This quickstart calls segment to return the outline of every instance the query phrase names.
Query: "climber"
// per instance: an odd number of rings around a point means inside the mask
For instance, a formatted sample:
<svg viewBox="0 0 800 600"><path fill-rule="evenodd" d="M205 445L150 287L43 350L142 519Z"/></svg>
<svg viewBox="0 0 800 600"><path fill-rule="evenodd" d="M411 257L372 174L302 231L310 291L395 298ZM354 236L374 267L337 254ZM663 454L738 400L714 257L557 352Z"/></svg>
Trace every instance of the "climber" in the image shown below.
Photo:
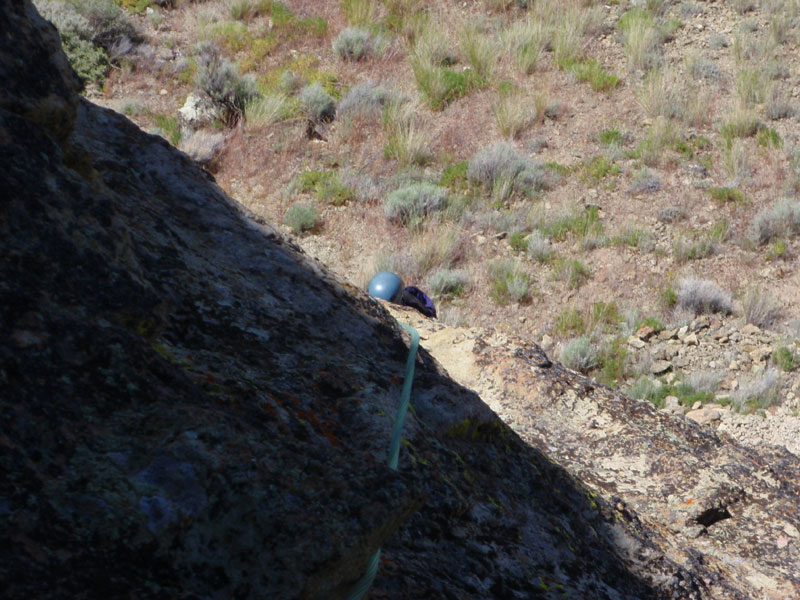
<svg viewBox="0 0 800 600"><path fill-rule="evenodd" d="M403 286L402 280L394 273L383 271L375 275L371 280L368 286L369 295L394 303L414 308L426 316L436 318L436 311L433 301L421 290L414 286Z"/></svg>

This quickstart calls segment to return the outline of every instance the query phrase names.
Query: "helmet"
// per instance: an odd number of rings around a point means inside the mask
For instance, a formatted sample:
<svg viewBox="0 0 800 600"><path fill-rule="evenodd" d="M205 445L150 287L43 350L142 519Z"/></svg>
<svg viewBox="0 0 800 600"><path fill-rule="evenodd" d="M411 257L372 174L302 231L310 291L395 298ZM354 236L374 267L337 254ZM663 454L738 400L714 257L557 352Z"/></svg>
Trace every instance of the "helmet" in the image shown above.
<svg viewBox="0 0 800 600"><path fill-rule="evenodd" d="M402 292L403 288L403 282L396 274L384 271L377 274L372 278L368 286L368 291L369 295L378 298L389 301L396 301Z"/></svg>

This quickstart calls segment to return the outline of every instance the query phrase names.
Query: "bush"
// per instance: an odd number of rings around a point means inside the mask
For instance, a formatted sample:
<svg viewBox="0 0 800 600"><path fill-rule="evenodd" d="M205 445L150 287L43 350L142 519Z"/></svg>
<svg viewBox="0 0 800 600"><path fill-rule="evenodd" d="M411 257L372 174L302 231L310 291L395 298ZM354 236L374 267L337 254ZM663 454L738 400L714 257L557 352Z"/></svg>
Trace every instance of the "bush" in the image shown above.
<svg viewBox="0 0 800 600"><path fill-rule="evenodd" d="M436 295L447 296L460 296L469 288L469 277L466 271L462 270L446 269L439 269L429 276L427 282L429 288L432 293Z"/></svg>
<svg viewBox="0 0 800 600"><path fill-rule="evenodd" d="M557 262L554 273L556 278L566 282L570 289L579 289L588 279L591 275L591 270L578 259L562 259Z"/></svg>
<svg viewBox="0 0 800 600"><path fill-rule="evenodd" d="M333 97L326 92L320 84L315 82L304 87L300 93L300 100L309 118L316 122L325 122L333 120L336 112L336 105Z"/></svg>
<svg viewBox="0 0 800 600"><path fill-rule="evenodd" d="M727 314L731 313L732 303L731 296L710 280L701 280L689 278L680 281L677 297L677 303L680 308L691 311L696 314L713 313L722 313Z"/></svg>
<svg viewBox="0 0 800 600"><path fill-rule="evenodd" d="M290 227L296 235L314 228L317 224L318 212L316 206L312 204L304 204L298 203L291 206L284 215L283 223Z"/></svg>
<svg viewBox="0 0 800 600"><path fill-rule="evenodd" d="M489 265L489 276L491 288L490 296L499 304L505 304L512 301L517 302L524 302L529 299L530 279L529 275L523 271L519 262L506 260L494 262Z"/></svg>
<svg viewBox="0 0 800 600"><path fill-rule="evenodd" d="M448 196L448 190L427 182L421 182L407 185L392 192L384 200L384 213L391 221L400 222L406 225L414 225L424 218L428 213L443 208Z"/></svg>
<svg viewBox="0 0 800 600"><path fill-rule="evenodd" d="M301 174L298 181L300 191L309 192L313 192L318 200L337 206L343 205L354 198L354 193L352 189L343 184L335 172L329 171L309 170Z"/></svg>
<svg viewBox="0 0 800 600"><path fill-rule="evenodd" d="M789 237L800 233L800 201L784 198L775 201L771 207L763 209L757 214L751 225L750 237L756 244L763 245L777 237Z"/></svg>
<svg viewBox="0 0 800 600"><path fill-rule="evenodd" d="M514 147L506 142L499 142L477 152L468 163L467 176L470 181L483 184L487 188L497 191L500 186L503 190L498 199L505 200L514 190L529 194L547 188L547 182L544 169L540 165L520 156Z"/></svg>
<svg viewBox="0 0 800 600"><path fill-rule="evenodd" d="M332 48L337 55L344 60L357 61L367 57L371 56L380 51L383 42L379 36L374 36L367 27L349 27L341 31L332 44Z"/></svg>
<svg viewBox="0 0 800 600"><path fill-rule="evenodd" d="M746 320L747 323L753 324L762 329L770 329L780 317L782 310L782 306L778 300L771 294L757 287L748 290L744 297L742 302Z"/></svg>
<svg viewBox="0 0 800 600"><path fill-rule="evenodd" d="M365 119L379 119L382 111L396 96L394 92L372 81L366 81L353 86L342 99L337 106L337 110L340 120Z"/></svg>
<svg viewBox="0 0 800 600"><path fill-rule="evenodd" d="M563 336L573 334L583 334L586 329L585 321L581 313L576 308L572 307L562 311L556 319L555 328L556 333Z"/></svg>
<svg viewBox="0 0 800 600"><path fill-rule="evenodd" d="M561 362L568 368L585 373L598 366L598 351L588 336L580 336L569 341L563 348L560 355Z"/></svg>
<svg viewBox="0 0 800 600"><path fill-rule="evenodd" d="M787 372L796 370L800 365L800 358L786 347L780 347L773 351L771 358L774 364L776 364L780 370Z"/></svg>
<svg viewBox="0 0 800 600"><path fill-rule="evenodd" d="M42 16L52 22L59 32L64 50L70 62L82 81L102 83L114 58L118 58L131 49L131 40L138 40L142 37L113 0L68 0L64 1L48 0L37 0L35 4Z"/></svg>
<svg viewBox="0 0 800 600"><path fill-rule="evenodd" d="M546 263L552 260L554 255L554 251L550 242L541 231L535 230L526 238L527 244L527 250L529 255L540 263Z"/></svg>
<svg viewBox="0 0 800 600"><path fill-rule="evenodd" d="M244 114L247 104L258 96L255 79L248 75L241 77L236 66L221 55L219 49L211 42L203 42L198 46L197 69L195 76L195 84L199 91L209 98L215 108L218 118L228 126L235 126Z"/></svg>

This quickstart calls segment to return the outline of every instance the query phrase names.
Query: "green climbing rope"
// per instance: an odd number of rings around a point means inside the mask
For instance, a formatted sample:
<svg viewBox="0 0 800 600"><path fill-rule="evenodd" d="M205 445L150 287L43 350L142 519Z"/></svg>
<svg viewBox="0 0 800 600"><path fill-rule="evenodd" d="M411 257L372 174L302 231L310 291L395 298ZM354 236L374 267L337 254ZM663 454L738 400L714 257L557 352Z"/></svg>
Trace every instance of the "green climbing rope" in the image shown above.
<svg viewBox="0 0 800 600"><path fill-rule="evenodd" d="M411 336L411 343L406 363L401 399L398 409L393 429L388 458L388 466L393 470L397 470L401 437L405 417L409 406L411 390L414 376L415 364L419 343L419 333L412 327L399 323ZM370 559L365 573L348 596L346 600L360 600L371 586L377 574L381 550L379 549Z"/></svg>

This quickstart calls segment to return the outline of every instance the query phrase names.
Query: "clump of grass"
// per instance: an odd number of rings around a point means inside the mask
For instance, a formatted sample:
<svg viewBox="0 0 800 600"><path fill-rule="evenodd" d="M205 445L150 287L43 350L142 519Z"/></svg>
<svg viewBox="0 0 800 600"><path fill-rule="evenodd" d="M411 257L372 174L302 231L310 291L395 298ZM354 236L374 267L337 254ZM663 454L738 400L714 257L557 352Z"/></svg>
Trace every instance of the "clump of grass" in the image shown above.
<svg viewBox="0 0 800 600"><path fill-rule="evenodd" d="M707 190L712 198L720 202L725 202L744 203L746 200L746 195L741 189L732 187L712 187Z"/></svg>
<svg viewBox="0 0 800 600"><path fill-rule="evenodd" d="M530 17L513 22L503 38L507 49L511 55L514 65L525 74L531 74L536 70L540 57L546 45L549 41L545 27L542 21Z"/></svg>
<svg viewBox="0 0 800 600"><path fill-rule="evenodd" d="M794 353L786 347L784 346L774 350L771 356L772 362L781 370L785 372L790 372L796 370L800 365L800 356Z"/></svg>
<svg viewBox="0 0 800 600"><path fill-rule="evenodd" d="M519 261L507 260L500 260L489 264L488 272L491 290L490 295L498 304L506 304L510 302L524 302L529 299L530 291L530 277L523 269Z"/></svg>
<svg viewBox="0 0 800 600"><path fill-rule="evenodd" d="M750 238L759 245L763 245L778 237L787 238L800 233L800 201L784 198L775 201L772 206L761 210L752 221L750 229Z"/></svg>
<svg viewBox="0 0 800 600"><path fill-rule="evenodd" d="M605 156L602 155L594 157L584 165L584 180L594 185L596 185L605 178L615 176L620 173L620 168Z"/></svg>
<svg viewBox="0 0 800 600"><path fill-rule="evenodd" d="M442 209L447 201L448 193L446 189L427 182L420 182L406 185L389 194L384 201L384 212L389 220L402 223L408 226L415 226L429 213Z"/></svg>
<svg viewBox="0 0 800 600"><path fill-rule="evenodd" d="M549 240L539 230L535 230L526 238L527 246L527 251L529 256L541 263L549 263L553 258L555 253Z"/></svg>
<svg viewBox="0 0 800 600"><path fill-rule="evenodd" d="M564 68L575 75L577 81L588 83L594 91L605 92L612 90L620 84L621 80L618 76L605 70L601 64L596 60L590 59L577 60L570 63L564 62Z"/></svg>
<svg viewBox="0 0 800 600"><path fill-rule="evenodd" d="M458 71L429 64L422 61L412 55L410 60L415 79L419 88L430 107L434 110L442 110L453 101L467 95L474 90L486 86L486 81L479 76L472 70Z"/></svg>
<svg viewBox="0 0 800 600"><path fill-rule="evenodd" d="M318 213L316 206L312 204L296 203L289 208L284 215L283 222L290 227L295 235L298 235L305 231L311 230L317 225Z"/></svg>
<svg viewBox="0 0 800 600"><path fill-rule="evenodd" d="M690 376L682 381L678 381L668 384L646 377L641 377L625 391L632 397L650 401L658 408L664 408L666 396L677 396L680 405L690 409L696 402L708 403L714 400L714 388L707 389L717 375L700 378ZM693 384L698 383L707 387L696 389Z"/></svg>
<svg viewBox="0 0 800 600"><path fill-rule="evenodd" d="M680 308L696 313L694 314L717 313L730 314L732 309L732 302L730 294L721 289L718 285L709 280L702 280L691 278L687 278L680 281L677 296L677 303Z"/></svg>
<svg viewBox="0 0 800 600"><path fill-rule="evenodd" d="M756 136L756 143L760 146L766 148L778 148L782 147L783 143L780 136L776 130L762 126L759 130Z"/></svg>
<svg viewBox="0 0 800 600"><path fill-rule="evenodd" d="M388 101L383 109L382 117L383 123L388 139L384 149L384 155L388 158L394 158L404 165L424 165L428 163L432 156L430 149L432 141L430 131L420 120L418 116L419 112L416 105L401 98Z"/></svg>
<svg viewBox="0 0 800 600"><path fill-rule="evenodd" d="M501 97L493 107L493 112L498 128L503 136L509 138L515 138L531 123L533 116L529 110L527 101L519 95L514 94Z"/></svg>
<svg viewBox="0 0 800 600"><path fill-rule="evenodd" d="M777 402L780 383L780 377L776 369L769 368L761 377L745 382L732 394L731 399L732 404L737 411L745 413L751 413L771 406Z"/></svg>
<svg viewBox="0 0 800 600"><path fill-rule="evenodd" d="M573 339L566 343L561 351L560 358L561 362L567 367L582 373L587 373L598 365L598 352L596 347L588 336L584 335Z"/></svg>
<svg viewBox="0 0 800 600"><path fill-rule="evenodd" d="M299 97L305 112L309 119L316 122L325 122L333 120L336 112L336 104L334 99L319 83L315 82L302 88Z"/></svg>
<svg viewBox="0 0 800 600"><path fill-rule="evenodd" d="M556 262L554 272L554 276L558 279L566 282L570 289L578 289L584 285L591 275L591 270L578 259L561 259Z"/></svg>
<svg viewBox="0 0 800 600"><path fill-rule="evenodd" d="M608 146L621 146L623 143L623 135L619 129L613 128L602 130L598 135L598 141L602 144Z"/></svg>
<svg viewBox="0 0 800 600"><path fill-rule="evenodd" d="M249 127L257 128L270 125L283 119L289 116L291 110L288 97L282 94L268 94L263 96L252 99L245 106L244 113L245 121Z"/></svg>
<svg viewBox="0 0 800 600"><path fill-rule="evenodd" d="M754 110L746 107L736 106L728 112L725 118L720 130L721 135L728 140L735 138L743 138L750 137L756 134L759 128L759 122L757 114Z"/></svg>
<svg viewBox="0 0 800 600"><path fill-rule="evenodd" d="M543 224L539 228L545 236L557 241L565 239L570 234L582 240L593 237L602 236L604 230L603 225L599 218L599 209L595 206L589 206L584 209L578 209L562 214L551 221Z"/></svg>
<svg viewBox="0 0 800 600"><path fill-rule="evenodd" d="M348 23L354 26L368 26L373 25L375 18L377 9L375 0L340 0L340 7Z"/></svg>
<svg viewBox="0 0 800 600"><path fill-rule="evenodd" d="M655 246L652 234L648 231L640 229L629 228L619 235L612 239L612 243L619 245L628 246L637 249L642 252L651 252Z"/></svg>
<svg viewBox="0 0 800 600"><path fill-rule="evenodd" d="M344 60L356 61L373 56L381 51L383 46L383 39L378 35L374 35L370 29L366 27L349 27L341 31L332 44L332 48L337 55Z"/></svg>
<svg viewBox="0 0 800 600"><path fill-rule="evenodd" d="M753 324L762 329L771 329L780 318L782 313L782 306L775 296L762 288L756 286L748 289L743 298L742 303L745 316L746 322Z"/></svg>
<svg viewBox="0 0 800 600"><path fill-rule="evenodd" d="M312 192L316 196L318 200L337 206L343 205L354 198L354 191L342 183L336 172L332 171L309 170L302 173L292 185L302 192Z"/></svg>
<svg viewBox="0 0 800 600"><path fill-rule="evenodd" d="M617 385L620 381L624 379L627 373L626 363L627 355L627 348L624 339L619 336L615 336L602 344L598 358L599 374L598 378L600 382L610 386Z"/></svg>
<svg viewBox="0 0 800 600"><path fill-rule="evenodd" d="M640 104L647 115L654 118L658 117L677 118L682 114L677 75L671 70L654 69L647 74L641 87L637 89L636 94Z"/></svg>
<svg viewBox="0 0 800 600"><path fill-rule="evenodd" d="M170 141L173 146L178 146L181 140L182 136L181 130L177 118L174 116L162 114L157 114L153 116L155 125L159 130L164 138Z"/></svg>
<svg viewBox="0 0 800 600"><path fill-rule="evenodd" d="M623 43L630 70L642 69L646 70L658 65L660 59L659 46L663 39L663 35L659 30L651 14L645 10L635 8L625 13L618 24L622 32Z"/></svg>
<svg viewBox="0 0 800 600"><path fill-rule="evenodd" d="M467 248L465 234L455 227L446 225L428 229L416 228L412 244L412 254L415 264L415 278L420 279L434 269L450 269L463 258ZM420 224L423 217L416 217L415 222Z"/></svg>
<svg viewBox="0 0 800 600"><path fill-rule="evenodd" d="M636 154L641 161L646 165L650 167L655 167L670 161L666 151L673 147L680 140L680 136L672 122L663 117L658 117L648 130L645 138L637 145Z"/></svg>
<svg viewBox="0 0 800 600"><path fill-rule="evenodd" d="M586 330L586 325L582 313L574 307L570 307L560 312L556 319L554 330L556 334L563 336L574 335L582 335Z"/></svg>
<svg viewBox="0 0 800 600"><path fill-rule="evenodd" d="M497 55L497 50L494 43L490 37L482 34L476 27L468 25L461 30L459 37L460 46L463 53L476 75L483 80L487 80L492 76Z"/></svg>
<svg viewBox="0 0 800 600"><path fill-rule="evenodd" d="M673 253L675 260L678 264L683 264L690 260L699 260L713 255L717 253L718 249L716 241L709 237L702 237L698 239L688 240L681 236L673 242Z"/></svg>
<svg viewBox="0 0 800 600"><path fill-rule="evenodd" d="M468 273L466 271L457 269L439 269L431 274L427 280L428 287L434 295L452 297L461 296L469 288L470 280Z"/></svg>

